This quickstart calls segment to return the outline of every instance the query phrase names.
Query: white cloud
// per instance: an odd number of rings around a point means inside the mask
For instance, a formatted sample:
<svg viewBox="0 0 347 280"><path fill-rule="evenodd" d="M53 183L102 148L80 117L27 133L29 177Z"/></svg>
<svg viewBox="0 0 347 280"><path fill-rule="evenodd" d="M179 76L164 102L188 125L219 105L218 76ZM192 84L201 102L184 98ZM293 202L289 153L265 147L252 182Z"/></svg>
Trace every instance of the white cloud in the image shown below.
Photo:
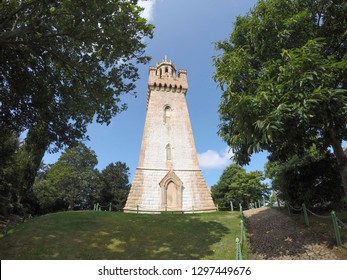
<svg viewBox="0 0 347 280"><path fill-rule="evenodd" d="M144 8L144 11L142 13L142 17L146 18L148 22L153 20L153 8L155 4L156 0L140 0L138 3L138 5Z"/></svg>
<svg viewBox="0 0 347 280"><path fill-rule="evenodd" d="M232 163L232 158L233 154L231 150L230 152L228 147L218 152L213 150L206 150L208 151L202 153L198 153L198 157L199 163L201 168L212 169L216 169L225 167Z"/></svg>

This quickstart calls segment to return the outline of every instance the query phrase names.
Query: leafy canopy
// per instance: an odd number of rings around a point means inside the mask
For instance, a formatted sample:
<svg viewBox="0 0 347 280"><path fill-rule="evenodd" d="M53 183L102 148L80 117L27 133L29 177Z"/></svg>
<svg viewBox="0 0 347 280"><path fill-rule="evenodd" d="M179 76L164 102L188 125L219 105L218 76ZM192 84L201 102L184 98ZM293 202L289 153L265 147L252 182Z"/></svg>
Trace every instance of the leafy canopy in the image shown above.
<svg viewBox="0 0 347 280"><path fill-rule="evenodd" d="M245 205L255 201L262 200L264 196L267 197L268 195L268 191L267 184L263 182L264 178L263 173L259 171L255 171L247 173L243 168L236 164L230 164L223 172L217 184L213 186L211 190L213 199L214 199L215 203L219 205L220 209L230 209L230 202L231 200L235 206L240 204Z"/></svg>
<svg viewBox="0 0 347 280"><path fill-rule="evenodd" d="M100 176L102 182L102 186L100 192L100 203L112 203L116 210L120 210L124 208L128 195L130 189L129 178L130 173L129 172L129 167L123 162L118 162L110 164L103 169Z"/></svg>
<svg viewBox="0 0 347 280"><path fill-rule="evenodd" d="M335 209L341 206L339 203L343 194L343 189L341 186L341 177L336 166L336 161L330 153L323 154L318 153L316 149L312 149L305 155L300 157L296 155L291 158L285 163L277 162L267 162L265 169L265 175L272 180L272 189L281 200L287 201L292 205L301 206L304 202L307 207L331 207Z"/></svg>
<svg viewBox="0 0 347 280"><path fill-rule="evenodd" d="M12 189L17 193L15 198L9 197L7 188L5 201L15 200L20 204L23 197L30 193L41 161L46 151L56 151L86 138L87 125L93 121L109 124L112 118L127 108L122 99L123 94L134 93L135 82L139 77L137 68L139 64L147 63L150 59L144 52L146 46L145 39L152 37L154 27L141 17L142 8L137 5L138 0L22 0L14 1L0 1L0 134L26 135L24 143L20 148L18 156L13 149L12 154L0 151L6 158L1 159L9 164L14 156L20 168L13 169L13 177L18 178L16 183L6 182L7 186L12 185ZM0 175L8 171L10 166L0 165ZM0 145L6 144L0 138Z"/></svg>
<svg viewBox="0 0 347 280"><path fill-rule="evenodd" d="M38 127L46 132L45 137L49 139L48 144L53 143L59 148L63 145L68 145L77 139L82 139L86 132L86 126L94 120L101 123L109 123L111 118L126 108L126 104L122 104L121 95L133 91L135 87L134 82L138 79L137 64L148 62L149 57L144 55L144 37L152 37L153 26L140 16L142 9L137 5L137 0L47 0L43 1L31 0L1 1L0 6L0 127L8 127L17 132Z"/></svg>
<svg viewBox="0 0 347 280"><path fill-rule="evenodd" d="M48 169L45 176L36 180L34 187L34 192L37 197L42 208L47 211L57 210L60 207L67 209L72 209L76 206L83 208L91 209L92 204L96 199L99 185L99 174L95 167L97 163L96 153L80 142L76 145L65 150L59 158L57 162Z"/></svg>
<svg viewBox="0 0 347 280"><path fill-rule="evenodd" d="M302 153L314 145L323 152L331 145L340 163L345 163L345 157L342 152L341 141L347 139L347 96L346 92L347 82L347 33L345 27L347 23L347 2L342 0L330 1L298 0L261 0L246 16L238 17L229 39L217 43L217 49L222 50L222 54L214 60L216 70L214 77L223 91L219 109L221 122L219 134L234 151L236 163L247 164L252 154L267 149L270 153L270 159L285 161L293 155Z"/></svg>

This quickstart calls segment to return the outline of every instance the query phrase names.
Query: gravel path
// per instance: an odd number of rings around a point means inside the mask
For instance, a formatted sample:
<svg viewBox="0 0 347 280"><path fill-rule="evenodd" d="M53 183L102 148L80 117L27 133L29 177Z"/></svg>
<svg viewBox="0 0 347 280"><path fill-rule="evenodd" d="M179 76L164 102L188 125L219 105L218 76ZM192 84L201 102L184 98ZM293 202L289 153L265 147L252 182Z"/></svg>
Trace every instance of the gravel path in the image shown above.
<svg viewBox="0 0 347 280"><path fill-rule="evenodd" d="M246 218L247 229L250 242L249 259L258 260L262 259L267 260L281 259L292 260L318 260L337 259L337 256L328 247L327 242L324 241L317 235L304 226L296 223L289 217L275 209L267 208L260 208L243 211Z"/></svg>

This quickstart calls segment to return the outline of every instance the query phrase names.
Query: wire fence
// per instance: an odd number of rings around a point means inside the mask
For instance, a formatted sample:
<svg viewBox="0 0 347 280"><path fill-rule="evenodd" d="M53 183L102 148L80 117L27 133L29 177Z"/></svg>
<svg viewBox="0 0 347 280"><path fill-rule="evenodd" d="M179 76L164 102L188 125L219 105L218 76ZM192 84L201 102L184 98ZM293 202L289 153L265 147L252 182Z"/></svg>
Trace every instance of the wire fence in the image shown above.
<svg viewBox="0 0 347 280"><path fill-rule="evenodd" d="M121 209L121 211L130 213L143 214L158 214L173 213L177 214L192 213L192 214L197 213L210 212L217 211L217 209L215 208L196 208L194 205L189 208L183 208L181 209L166 207L162 209L151 209L142 207L139 205L137 205L136 208L131 208ZM102 205L98 203L95 203L93 207L94 212L95 211L113 211L114 207L111 203Z"/></svg>
<svg viewBox="0 0 347 280"><path fill-rule="evenodd" d="M266 204L265 200L262 201L260 200L256 201L255 201L248 203L247 202L247 207L243 206L242 205L244 211L245 210L260 208L266 206ZM217 203L216 207L216 210L219 211L238 211L236 206L230 200L230 206L219 206ZM240 203L238 207L240 207L241 206Z"/></svg>
<svg viewBox="0 0 347 280"><path fill-rule="evenodd" d="M309 227L310 226L313 219L309 219L310 215L315 217L317 219L331 220L332 222L333 231L335 236L334 235L337 247L338 246L342 244L341 231L342 230L347 230L347 226L342 220L338 218L335 211L331 211L329 215L320 215L314 212L307 208L305 204L304 205L303 203L301 207L295 207L287 203L287 207L290 215L294 212L299 214L302 213L304 219L305 225Z"/></svg>
<svg viewBox="0 0 347 280"><path fill-rule="evenodd" d="M236 260L243 260L243 256L242 252L246 241L246 232L245 221L243 213L243 209L241 205L239 205L240 209L240 225L241 229L240 238L237 237L235 241L236 241Z"/></svg>
<svg viewBox="0 0 347 280"><path fill-rule="evenodd" d="M329 215L322 215L318 214L307 208L305 204L300 207L295 207L286 202L289 213L302 214L305 222L306 226L310 226L310 223L313 222L313 218L309 216L314 216L316 220L322 219L327 221L331 219L332 231L334 232L334 236L337 246L339 246L343 243L341 238L343 237L347 238L347 223L338 217L335 211L331 211ZM243 210L246 210L258 207L259 208L265 206L260 203L256 204L250 203L248 208L244 208L239 204L240 212L240 217L241 233L240 238L236 238L236 260L243 260L243 255L242 253L245 241L246 241L246 232L245 221L243 213ZM344 231L345 235L341 235L341 231ZM328 225L330 223L324 223Z"/></svg>

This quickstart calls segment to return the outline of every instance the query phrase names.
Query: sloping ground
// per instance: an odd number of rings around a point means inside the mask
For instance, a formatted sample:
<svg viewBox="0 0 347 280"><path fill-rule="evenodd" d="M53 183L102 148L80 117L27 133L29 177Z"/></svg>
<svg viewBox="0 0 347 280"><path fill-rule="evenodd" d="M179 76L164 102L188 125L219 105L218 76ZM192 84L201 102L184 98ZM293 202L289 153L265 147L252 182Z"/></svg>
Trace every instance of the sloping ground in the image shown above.
<svg viewBox="0 0 347 280"><path fill-rule="evenodd" d="M217 212L201 214L165 214L159 215L131 214L103 211L69 211L65 212L53 213L30 219L24 223L20 223L10 229L5 237L0 235L0 260L15 259L35 260L42 259L65 260L82 260L86 259L99 260L172 260L195 259L230 259L235 257L236 253L234 242L236 237L240 236L239 216L237 212Z"/></svg>
<svg viewBox="0 0 347 280"><path fill-rule="evenodd" d="M298 224L289 217L274 209L268 208L258 208L244 211L250 245L248 259L259 260L259 259L270 260L329 260L338 258L329 247L328 243L319 236L303 225Z"/></svg>

